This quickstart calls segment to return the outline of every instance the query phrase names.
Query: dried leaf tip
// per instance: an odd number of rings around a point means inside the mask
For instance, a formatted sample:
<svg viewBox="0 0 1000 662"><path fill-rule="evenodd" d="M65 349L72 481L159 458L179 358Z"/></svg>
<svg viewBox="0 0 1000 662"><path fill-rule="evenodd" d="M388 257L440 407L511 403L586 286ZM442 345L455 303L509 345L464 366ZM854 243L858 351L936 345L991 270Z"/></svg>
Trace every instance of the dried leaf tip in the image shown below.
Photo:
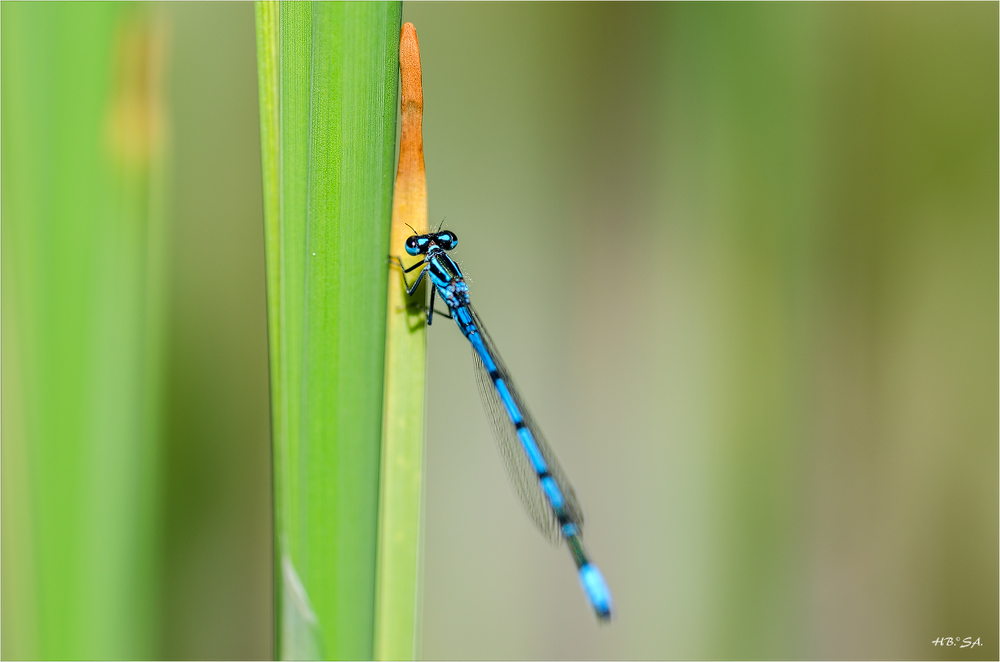
<svg viewBox="0 0 1000 662"><path fill-rule="evenodd" d="M405 117L407 106L415 106L418 112L422 111L423 106L421 72L419 48L415 27L412 23L408 22L401 27L400 45L399 49L401 84L401 106Z"/></svg>
<svg viewBox="0 0 1000 662"><path fill-rule="evenodd" d="M399 158L395 184L392 241L393 248L399 251L400 243L408 233L403 223L408 223L420 231L426 231L426 184L423 154L422 131L422 118L423 102L419 48L415 27L408 22L401 27L399 53L401 89L401 126Z"/></svg>

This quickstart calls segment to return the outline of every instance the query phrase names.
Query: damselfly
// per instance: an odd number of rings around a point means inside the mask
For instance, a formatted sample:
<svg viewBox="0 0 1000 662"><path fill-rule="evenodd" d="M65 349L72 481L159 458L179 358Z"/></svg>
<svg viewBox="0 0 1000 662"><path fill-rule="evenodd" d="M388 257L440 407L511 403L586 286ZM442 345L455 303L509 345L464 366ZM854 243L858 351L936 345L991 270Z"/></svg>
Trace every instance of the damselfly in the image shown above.
<svg viewBox="0 0 1000 662"><path fill-rule="evenodd" d="M527 512L544 535L555 544L565 540L574 559L585 595L600 619L610 620L612 608L611 594L599 569L590 561L582 541L583 514L573 489L519 394L494 344L470 302L468 287L457 264L447 253L457 246L457 235L450 230L410 236L405 243L405 251L412 256L424 256L418 263L407 267L397 258L408 294L412 295L426 274L432 283L430 305L427 310L427 325L433 321L435 295L439 294L448 306L449 314L439 313L454 320L473 347L480 393L510 479ZM408 283L405 274L422 267L413 285Z"/></svg>

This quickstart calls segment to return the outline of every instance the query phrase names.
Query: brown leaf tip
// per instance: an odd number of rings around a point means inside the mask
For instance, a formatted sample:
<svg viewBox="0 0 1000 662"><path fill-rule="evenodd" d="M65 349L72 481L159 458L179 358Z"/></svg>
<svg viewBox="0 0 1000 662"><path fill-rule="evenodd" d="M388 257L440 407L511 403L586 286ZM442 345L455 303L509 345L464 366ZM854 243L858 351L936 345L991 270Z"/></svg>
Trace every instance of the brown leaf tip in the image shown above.
<svg viewBox="0 0 1000 662"><path fill-rule="evenodd" d="M399 52L401 85L401 105L405 110L408 105L414 105L421 110L423 105L419 47L415 27L411 22L405 22L401 29Z"/></svg>

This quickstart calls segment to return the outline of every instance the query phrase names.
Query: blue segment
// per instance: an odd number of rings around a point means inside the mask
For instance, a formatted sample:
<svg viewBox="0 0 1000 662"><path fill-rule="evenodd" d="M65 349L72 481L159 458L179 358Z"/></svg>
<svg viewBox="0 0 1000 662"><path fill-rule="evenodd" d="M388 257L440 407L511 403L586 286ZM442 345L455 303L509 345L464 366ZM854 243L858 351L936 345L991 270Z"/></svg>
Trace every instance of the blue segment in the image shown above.
<svg viewBox="0 0 1000 662"><path fill-rule="evenodd" d="M495 379L495 386L511 418L515 425L524 421L520 411L514 401L503 379ZM532 438L531 443L525 446L529 453L531 452L531 447L537 448ZM525 439L522 435L522 441Z"/></svg>
<svg viewBox="0 0 1000 662"><path fill-rule="evenodd" d="M521 441L523 447L531 462L536 473L541 474L549 471L547 464L530 430L526 427L523 427L518 430L518 435Z"/></svg>
<svg viewBox="0 0 1000 662"><path fill-rule="evenodd" d="M467 325L472 323L472 318L470 313L468 309L464 307L456 309L457 318L460 322Z"/></svg>
<svg viewBox="0 0 1000 662"><path fill-rule="evenodd" d="M496 369L496 365L489 353L484 346L481 338L477 332L471 332L468 337L478 355L482 361L487 372L492 374Z"/></svg>
<svg viewBox="0 0 1000 662"><path fill-rule="evenodd" d="M575 524L571 523L567 523L562 526L562 535L566 538L579 535L579 529Z"/></svg>
<svg viewBox="0 0 1000 662"><path fill-rule="evenodd" d="M610 618L612 607L612 601L610 592L600 571L595 565L588 563L580 567L579 572L580 581L584 591L598 615L603 618Z"/></svg>
<svg viewBox="0 0 1000 662"><path fill-rule="evenodd" d="M561 509L564 505L564 499L561 491L554 480L550 475L541 480L542 488L546 494L553 508L557 510Z"/></svg>

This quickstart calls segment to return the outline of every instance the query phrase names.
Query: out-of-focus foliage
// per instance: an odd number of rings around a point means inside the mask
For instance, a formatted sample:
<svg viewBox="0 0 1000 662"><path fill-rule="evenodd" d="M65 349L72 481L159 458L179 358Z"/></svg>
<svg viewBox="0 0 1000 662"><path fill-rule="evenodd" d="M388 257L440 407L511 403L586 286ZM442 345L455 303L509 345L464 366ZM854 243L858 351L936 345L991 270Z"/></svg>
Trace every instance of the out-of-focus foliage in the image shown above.
<svg viewBox="0 0 1000 662"><path fill-rule="evenodd" d="M163 35L153 17L155 7L126 4L7 3L2 6L2 217L3 272L2 583L3 658L155 658L159 635L160 491L163 290L162 164L164 129L162 98Z"/></svg>
<svg viewBox="0 0 1000 662"><path fill-rule="evenodd" d="M254 15L252 3L178 3L161 6L169 29L168 68L172 163L169 215L169 305L165 415L167 433L164 464L164 537L162 646L157 656L166 659L272 659L271 488L264 252Z"/></svg>

